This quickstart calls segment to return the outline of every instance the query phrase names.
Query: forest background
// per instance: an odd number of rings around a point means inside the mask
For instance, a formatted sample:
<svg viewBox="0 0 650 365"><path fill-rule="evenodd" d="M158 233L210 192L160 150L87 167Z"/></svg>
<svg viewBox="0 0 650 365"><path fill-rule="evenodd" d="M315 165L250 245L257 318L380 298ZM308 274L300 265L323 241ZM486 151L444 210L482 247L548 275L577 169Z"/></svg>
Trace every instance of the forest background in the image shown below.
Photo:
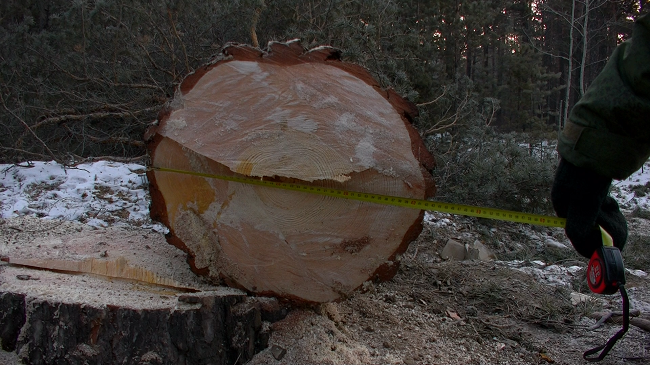
<svg viewBox="0 0 650 365"><path fill-rule="evenodd" d="M649 0L514 0L461 1L457 0L402 1L388 0L132 0L3 0L0 4L0 163L15 163L30 160L55 160L68 166L92 158L147 162L143 133L186 75L214 58L228 41L265 47L266 42L300 39L305 49L327 44L341 49L343 60L364 65L384 87L391 87L418 105L420 116L413 121L439 163L435 172L439 200L535 212L550 212L549 191L557 158L554 142L567 117L569 111L603 67L615 46L630 36L634 18L650 7Z"/></svg>

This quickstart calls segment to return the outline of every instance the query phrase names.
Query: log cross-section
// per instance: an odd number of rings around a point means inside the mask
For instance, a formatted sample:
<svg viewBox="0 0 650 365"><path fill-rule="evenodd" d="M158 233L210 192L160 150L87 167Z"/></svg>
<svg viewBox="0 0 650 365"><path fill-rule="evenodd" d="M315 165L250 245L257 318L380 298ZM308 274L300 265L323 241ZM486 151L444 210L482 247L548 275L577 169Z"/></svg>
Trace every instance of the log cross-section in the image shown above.
<svg viewBox="0 0 650 365"><path fill-rule="evenodd" d="M304 53L298 42L270 44L266 53L248 46L232 45L225 48L223 57L188 76L148 137L153 166L221 175L237 175L340 189L421 199L433 196L435 188L429 171L434 167L434 161L410 121L417 113L415 106L391 90L383 90L363 67L340 61L338 50L323 46ZM150 171L153 217L170 227L169 241L187 252L194 271L249 291L309 302L327 302L344 297L368 280L391 278L396 271L398 256L420 232L423 212L401 208L160 171Z"/></svg>

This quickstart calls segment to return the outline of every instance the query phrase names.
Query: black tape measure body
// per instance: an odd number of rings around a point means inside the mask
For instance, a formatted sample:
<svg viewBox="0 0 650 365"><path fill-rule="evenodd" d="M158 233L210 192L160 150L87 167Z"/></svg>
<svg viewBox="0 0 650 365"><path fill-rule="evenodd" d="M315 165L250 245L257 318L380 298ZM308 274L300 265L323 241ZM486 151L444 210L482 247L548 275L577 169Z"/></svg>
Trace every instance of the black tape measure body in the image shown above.
<svg viewBox="0 0 650 365"><path fill-rule="evenodd" d="M617 292L620 286L625 284L625 271L622 256L619 249L615 247L602 246L594 252L589 262L587 270L587 282L589 287L592 292L600 294L613 294Z"/></svg>

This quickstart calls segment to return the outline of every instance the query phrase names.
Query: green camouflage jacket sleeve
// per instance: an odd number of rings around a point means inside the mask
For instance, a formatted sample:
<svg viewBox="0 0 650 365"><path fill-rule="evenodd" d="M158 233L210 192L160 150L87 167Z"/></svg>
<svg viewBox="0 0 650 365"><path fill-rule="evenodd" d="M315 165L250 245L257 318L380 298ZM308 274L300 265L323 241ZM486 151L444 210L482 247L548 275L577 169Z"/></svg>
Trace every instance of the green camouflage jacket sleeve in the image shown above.
<svg viewBox="0 0 650 365"><path fill-rule="evenodd" d="M634 27L632 38L618 46L611 56L605 67L573 109L558 142L558 151L563 158L577 166L589 168L605 176L616 179L624 179L640 168L650 155L650 13L637 20Z"/></svg>

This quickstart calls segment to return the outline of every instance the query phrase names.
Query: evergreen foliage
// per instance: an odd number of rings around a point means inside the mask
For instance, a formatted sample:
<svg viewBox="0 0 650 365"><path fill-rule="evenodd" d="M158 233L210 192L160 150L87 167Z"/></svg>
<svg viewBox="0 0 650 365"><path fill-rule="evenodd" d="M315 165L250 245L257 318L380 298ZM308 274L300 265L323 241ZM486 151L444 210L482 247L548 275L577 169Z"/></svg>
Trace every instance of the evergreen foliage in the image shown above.
<svg viewBox="0 0 650 365"><path fill-rule="evenodd" d="M539 141L531 144L531 136L522 132L499 133L493 128L484 125L479 122L469 128L458 143L458 147L436 154L439 167L434 171L439 189L436 199L461 204L485 206L518 211L523 211L543 214L553 212L550 200L550 186L557 161L554 145ZM450 135L443 135L430 141L435 152L452 144Z"/></svg>

